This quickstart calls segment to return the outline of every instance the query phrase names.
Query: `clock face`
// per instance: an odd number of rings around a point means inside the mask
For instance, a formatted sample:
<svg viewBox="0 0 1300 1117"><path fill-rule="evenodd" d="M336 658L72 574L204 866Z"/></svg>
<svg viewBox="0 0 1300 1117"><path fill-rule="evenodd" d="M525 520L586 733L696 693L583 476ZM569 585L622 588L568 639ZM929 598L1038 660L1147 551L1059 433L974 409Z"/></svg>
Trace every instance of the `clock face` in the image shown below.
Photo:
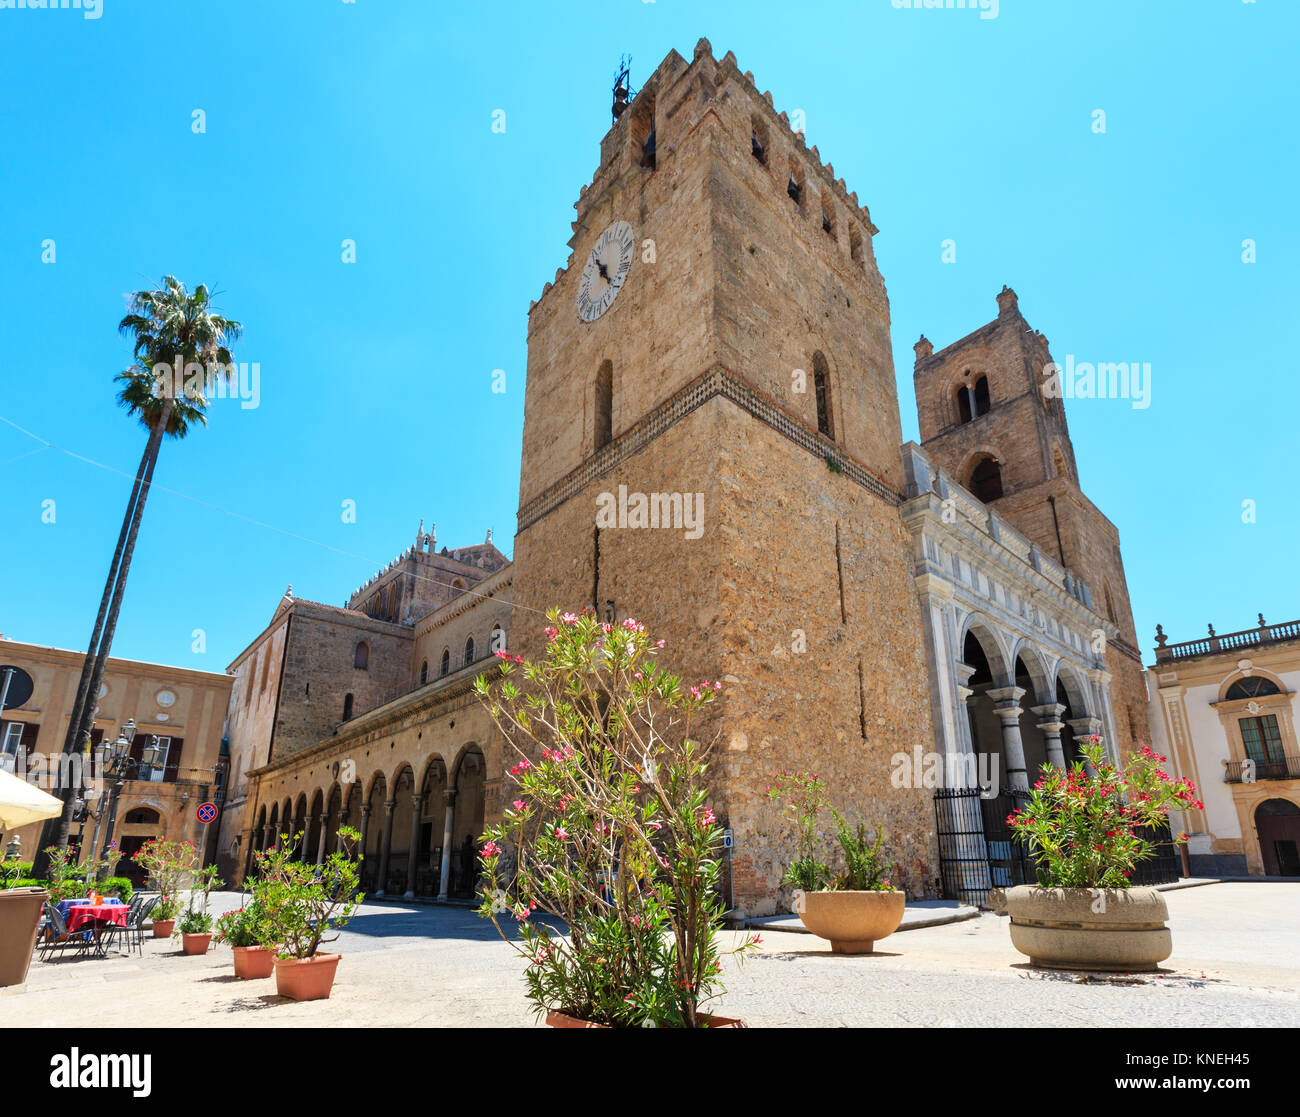
<svg viewBox="0 0 1300 1117"><path fill-rule="evenodd" d="M602 233L592 250L580 278L576 302L578 315L582 321L593 322L607 310L620 290L632 265L635 232L627 221L616 221Z"/></svg>

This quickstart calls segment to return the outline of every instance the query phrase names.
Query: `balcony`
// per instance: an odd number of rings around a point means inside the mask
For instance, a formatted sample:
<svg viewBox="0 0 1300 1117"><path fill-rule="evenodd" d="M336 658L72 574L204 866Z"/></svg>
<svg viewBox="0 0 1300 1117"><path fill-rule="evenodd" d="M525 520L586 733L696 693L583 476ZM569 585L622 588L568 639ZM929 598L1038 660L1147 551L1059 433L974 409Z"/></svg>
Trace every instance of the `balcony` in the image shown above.
<svg viewBox="0 0 1300 1117"><path fill-rule="evenodd" d="M1158 625L1156 663L1162 663L1193 658L1227 651L1235 651L1289 641L1300 640L1300 620L1271 625L1264 624L1261 616L1261 624L1256 628L1220 635L1212 631L1209 637L1175 644L1166 644L1167 639Z"/></svg>
<svg viewBox="0 0 1300 1117"><path fill-rule="evenodd" d="M1278 760L1268 761L1245 760L1229 762L1226 767L1224 779L1225 783L1247 783L1265 780L1300 780L1300 756L1285 756Z"/></svg>

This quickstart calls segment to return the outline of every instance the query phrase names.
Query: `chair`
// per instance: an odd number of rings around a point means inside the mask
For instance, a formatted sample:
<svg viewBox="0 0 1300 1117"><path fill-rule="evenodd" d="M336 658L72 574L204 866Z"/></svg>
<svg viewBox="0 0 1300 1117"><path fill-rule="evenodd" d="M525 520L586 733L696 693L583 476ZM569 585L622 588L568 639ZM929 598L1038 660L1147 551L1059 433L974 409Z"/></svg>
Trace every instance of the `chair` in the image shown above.
<svg viewBox="0 0 1300 1117"><path fill-rule="evenodd" d="M46 936L42 943L41 960L46 960L57 950L73 949L83 951L95 945L94 936L86 932L69 933L66 919L57 907L47 902L44 906Z"/></svg>
<svg viewBox="0 0 1300 1117"><path fill-rule="evenodd" d="M127 949L130 950L131 932L138 917L140 909L143 905L145 898L141 895L134 895L129 903L125 925L110 924L101 931L101 940L107 950L107 939L125 936L127 940Z"/></svg>
<svg viewBox="0 0 1300 1117"><path fill-rule="evenodd" d="M146 899L142 898L141 907L136 913L133 920L129 918L129 931L134 935L137 952L142 954L143 932L145 921L149 919L153 910L160 900L161 896L156 896Z"/></svg>

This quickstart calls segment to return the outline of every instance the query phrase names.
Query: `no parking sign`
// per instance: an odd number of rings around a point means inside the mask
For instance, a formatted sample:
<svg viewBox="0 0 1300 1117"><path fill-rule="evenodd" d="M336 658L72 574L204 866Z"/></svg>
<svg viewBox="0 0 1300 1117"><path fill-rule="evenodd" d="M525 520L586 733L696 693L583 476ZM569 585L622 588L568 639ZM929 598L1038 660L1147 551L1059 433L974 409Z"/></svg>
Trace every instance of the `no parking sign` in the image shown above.
<svg viewBox="0 0 1300 1117"><path fill-rule="evenodd" d="M198 821L205 825L211 823L215 818L217 814L217 809L215 804L211 802L204 802L197 808L196 815Z"/></svg>

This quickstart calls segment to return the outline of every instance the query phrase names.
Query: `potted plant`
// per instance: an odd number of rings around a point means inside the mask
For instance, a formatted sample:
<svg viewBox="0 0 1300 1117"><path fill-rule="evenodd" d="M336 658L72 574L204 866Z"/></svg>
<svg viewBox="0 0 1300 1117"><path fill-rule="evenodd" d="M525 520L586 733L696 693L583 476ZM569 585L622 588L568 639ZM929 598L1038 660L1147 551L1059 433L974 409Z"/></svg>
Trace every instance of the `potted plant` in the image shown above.
<svg viewBox="0 0 1300 1117"><path fill-rule="evenodd" d="M216 941L228 943L233 950L235 975L238 979L258 979L270 977L274 969L275 949L271 928L266 913L258 900L254 899L241 908L224 914L217 920Z"/></svg>
<svg viewBox="0 0 1300 1117"><path fill-rule="evenodd" d="M691 717L712 700L721 683L686 686L654 661L663 641L654 642L633 618L617 625L551 610L545 654L534 663L498 650L499 670L493 680L485 673L475 681L476 693L518 760L509 771L517 787L502 823L488 828L481 851L480 911L525 961L526 994L536 1013L554 1027L743 1027L703 1009L721 990L723 953L742 955L760 941L751 935L731 953L722 951L717 937L725 905L717 885L722 828L709 806L703 783L707 750L691 738ZM537 918L546 912L565 921L561 930Z"/></svg>
<svg viewBox="0 0 1300 1117"><path fill-rule="evenodd" d="M159 900L152 912L154 938L169 938L173 932L175 919L181 908L179 893L183 885L197 869L198 853L193 843L150 839L134 854L134 860L148 873L159 893Z"/></svg>
<svg viewBox="0 0 1300 1117"><path fill-rule="evenodd" d="M177 928L181 936L183 953L187 955L204 955L209 948L213 935L214 919L209 909L210 892L219 884L215 865L197 871L195 885L191 889L186 909L180 917Z"/></svg>
<svg viewBox="0 0 1300 1117"><path fill-rule="evenodd" d="M340 955L319 951L321 944L337 940L338 934L326 939L329 930L341 928L349 921L363 897L359 887L358 857L353 853L361 836L354 828L343 827L338 830L338 848L318 867L292 857L304 836L300 833L279 848L258 856L259 875L253 885L253 894L266 916L269 940L280 943L274 963L278 994L300 1001L329 998Z"/></svg>
<svg viewBox="0 0 1300 1117"><path fill-rule="evenodd" d="M854 954L872 953L875 943L896 931L905 911L905 893L891 885L892 865L882 859L883 827L877 826L874 839L870 839L864 821L851 826L838 810L831 808L844 867L838 874L819 857L817 816L830 805L824 781L815 774L782 770L766 791L771 799L785 799L784 810L796 820L798 853L787 869L781 884L794 887L794 909L810 932L830 941L833 953Z"/></svg>
<svg viewBox="0 0 1300 1117"><path fill-rule="evenodd" d="M1155 852L1154 843L1139 834L1139 828L1164 823L1171 808L1203 810L1193 783L1185 779L1174 780L1159 766L1167 759L1144 745L1120 769L1106 758L1098 735L1081 741L1082 759L1069 769L1045 765L1026 805L1012 813L1007 820L1016 839L1026 844L1037 867L1038 886L1014 886L1005 892L1012 944L1034 964L1050 968L1131 971L1152 970L1172 953L1172 936L1166 924L1168 909L1163 897L1155 888L1131 886L1132 869ZM1172 841L1186 842L1185 832Z"/></svg>
<svg viewBox="0 0 1300 1117"><path fill-rule="evenodd" d="M207 953L213 936L213 917L208 910L187 907L177 922L176 929L181 936L183 953L187 955L202 955Z"/></svg>
<svg viewBox="0 0 1300 1117"><path fill-rule="evenodd" d="M181 907L179 899L173 896L162 895L154 906L151 914L152 922L152 933L154 938L169 938L173 935L177 916Z"/></svg>

